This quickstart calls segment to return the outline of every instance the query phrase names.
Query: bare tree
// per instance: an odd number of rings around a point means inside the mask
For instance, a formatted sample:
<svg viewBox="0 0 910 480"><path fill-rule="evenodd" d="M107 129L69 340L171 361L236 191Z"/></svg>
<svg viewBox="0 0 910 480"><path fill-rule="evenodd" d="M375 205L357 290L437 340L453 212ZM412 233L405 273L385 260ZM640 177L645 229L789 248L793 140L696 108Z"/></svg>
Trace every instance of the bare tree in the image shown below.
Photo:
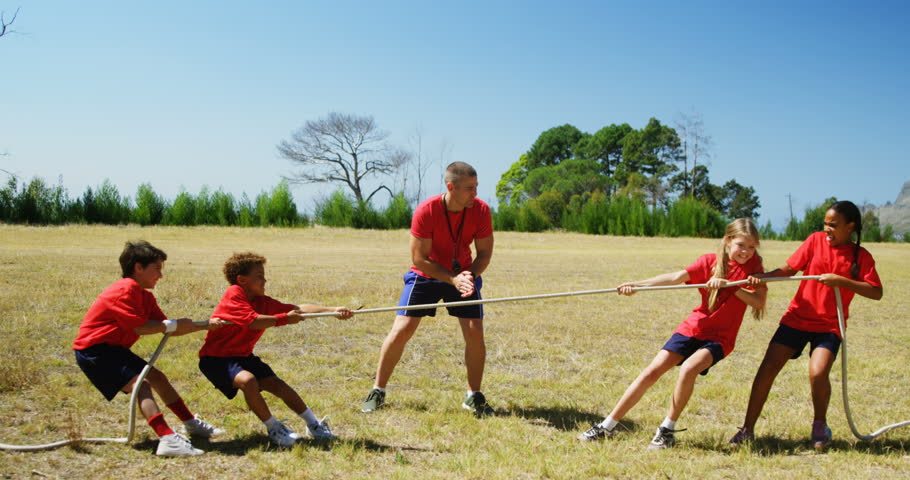
<svg viewBox="0 0 910 480"><path fill-rule="evenodd" d="M326 117L313 121L308 121L288 139L277 145L278 153L302 169L287 180L293 183L340 183L346 185L353 193L358 202L369 202L375 193L383 189L393 195L392 190L382 183L368 195L364 195L364 179L392 174L408 161L409 153L387 143L388 133L378 129L372 116L360 116L331 112Z"/></svg>
<svg viewBox="0 0 910 480"><path fill-rule="evenodd" d="M424 193L425 182L428 170L433 162L424 155L424 131L422 127L417 127L409 138L409 142L411 145L413 152L410 163L414 166L414 175L417 183L413 198L413 202L417 204L423 199Z"/></svg>
<svg viewBox="0 0 910 480"><path fill-rule="evenodd" d="M1 37L9 33L13 33L16 32L9 27L14 23L19 12L19 8L17 8L12 17L8 22L5 19L4 12L0 11L0 37Z"/></svg>
<svg viewBox="0 0 910 480"><path fill-rule="evenodd" d="M712 138L705 133L704 122L701 114L693 109L691 113L687 114L680 112L676 121L676 129L683 143L683 153L682 160L684 164L684 182L689 188L689 197L694 196L695 182L690 179L689 172L694 172L700 158L704 162L711 158L710 150L712 143ZM691 169L688 168L688 161L691 157L692 165Z"/></svg>

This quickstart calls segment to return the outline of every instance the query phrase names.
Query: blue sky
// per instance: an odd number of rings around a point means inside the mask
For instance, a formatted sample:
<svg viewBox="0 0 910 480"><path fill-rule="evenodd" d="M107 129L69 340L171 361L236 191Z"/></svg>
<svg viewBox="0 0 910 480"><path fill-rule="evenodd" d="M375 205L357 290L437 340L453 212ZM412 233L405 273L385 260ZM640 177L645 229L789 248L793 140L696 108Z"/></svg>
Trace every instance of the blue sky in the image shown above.
<svg viewBox="0 0 910 480"><path fill-rule="evenodd" d="M894 200L910 173L906 131L910 78L910 5L905 2L577 2L305 2L159 1L153 2L0 0L7 17L20 6L14 34L0 38L0 154L0 167L27 178L40 176L55 184L61 174L65 186L76 195L108 178L131 197L140 183L149 182L170 199L183 189L195 194L203 185L253 197L294 170L274 147L304 123L334 111L373 116L394 143L406 148L415 129L421 129L426 156L470 162L480 171L480 197L494 202L495 183L544 130L567 123L591 133L612 122L642 128L652 116L671 126L680 112L699 112L714 143L709 175L716 185L731 179L755 187L762 203L759 220L780 228L788 217L788 193L796 214L830 196L879 204ZM326 194L326 187L298 186L293 189L300 209L312 211L314 200Z"/></svg>

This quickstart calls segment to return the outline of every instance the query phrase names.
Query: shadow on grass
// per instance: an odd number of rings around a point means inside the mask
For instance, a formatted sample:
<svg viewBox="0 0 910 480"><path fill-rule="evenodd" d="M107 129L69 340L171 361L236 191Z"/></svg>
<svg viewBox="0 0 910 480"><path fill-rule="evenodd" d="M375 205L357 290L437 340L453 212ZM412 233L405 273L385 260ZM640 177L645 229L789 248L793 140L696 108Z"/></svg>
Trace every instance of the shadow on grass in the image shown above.
<svg viewBox="0 0 910 480"><path fill-rule="evenodd" d="M514 416L551 426L561 431L574 431L585 430L594 424L600 422L603 418L602 414L581 411L573 408L561 407L512 407L497 414L503 416ZM624 420L618 425L622 430L633 431L638 430L638 426L634 421Z"/></svg>
<svg viewBox="0 0 910 480"><path fill-rule="evenodd" d="M273 451L277 453L287 450L277 447L271 443L266 435L250 434L245 436L223 441L209 441L205 439L192 439L194 447L204 451L233 456L243 456L254 450ZM364 450L374 452L415 451L429 451L433 449L412 446L386 445L368 439L356 438L352 439L320 440L305 438L296 444L302 448L330 451L336 446L349 445L356 450ZM142 450L154 452L157 448L158 440L149 439L132 445L133 450Z"/></svg>
<svg viewBox="0 0 910 480"><path fill-rule="evenodd" d="M766 436L757 438L748 445L736 446L709 441L700 441L686 442L687 447L709 451L734 453L741 449L746 450L752 454L765 457L778 456L808 455L816 453L809 439L788 439ZM872 441L836 440L830 442L824 452L835 453L839 451L853 451L861 453L876 455L907 455L910 450L910 442L899 439L884 439Z"/></svg>

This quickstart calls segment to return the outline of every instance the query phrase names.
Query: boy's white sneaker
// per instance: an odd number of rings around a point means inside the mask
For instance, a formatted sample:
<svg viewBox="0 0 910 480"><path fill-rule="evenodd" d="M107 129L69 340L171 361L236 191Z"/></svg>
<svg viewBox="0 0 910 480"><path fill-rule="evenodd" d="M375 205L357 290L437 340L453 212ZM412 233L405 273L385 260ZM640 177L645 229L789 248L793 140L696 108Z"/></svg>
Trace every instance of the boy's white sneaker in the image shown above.
<svg viewBox="0 0 910 480"><path fill-rule="evenodd" d="M183 423L183 428L187 435L192 437L209 438L224 433L223 429L218 428L203 420L197 416L194 418Z"/></svg>
<svg viewBox="0 0 910 480"><path fill-rule="evenodd" d="M156 455L163 456L196 456L204 453L202 450L194 448L188 438L178 433L174 433L160 437L156 453Z"/></svg>
<svg viewBox="0 0 910 480"><path fill-rule="evenodd" d="M328 414L321 420L317 421L317 423L311 426L307 425L307 433L315 439L334 439L338 438L333 433L327 422Z"/></svg>
<svg viewBox="0 0 910 480"><path fill-rule="evenodd" d="M292 447L300 438L298 434L282 423L278 422L277 426L268 428L268 436L271 441L281 447L286 448Z"/></svg>

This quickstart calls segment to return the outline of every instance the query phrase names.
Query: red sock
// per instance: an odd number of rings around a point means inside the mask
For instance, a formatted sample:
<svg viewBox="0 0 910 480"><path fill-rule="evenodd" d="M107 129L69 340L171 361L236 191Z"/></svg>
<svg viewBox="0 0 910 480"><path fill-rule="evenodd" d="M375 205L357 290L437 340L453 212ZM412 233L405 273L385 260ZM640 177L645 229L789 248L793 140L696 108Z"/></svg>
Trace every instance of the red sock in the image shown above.
<svg viewBox="0 0 910 480"><path fill-rule="evenodd" d="M180 399L166 406L178 417L180 421L184 422L195 418L186 405L182 399Z"/></svg>
<svg viewBox="0 0 910 480"><path fill-rule="evenodd" d="M164 437L162 436L173 434L174 432L168 425L165 420L163 414L159 413L148 419L148 423L155 432L159 437Z"/></svg>

